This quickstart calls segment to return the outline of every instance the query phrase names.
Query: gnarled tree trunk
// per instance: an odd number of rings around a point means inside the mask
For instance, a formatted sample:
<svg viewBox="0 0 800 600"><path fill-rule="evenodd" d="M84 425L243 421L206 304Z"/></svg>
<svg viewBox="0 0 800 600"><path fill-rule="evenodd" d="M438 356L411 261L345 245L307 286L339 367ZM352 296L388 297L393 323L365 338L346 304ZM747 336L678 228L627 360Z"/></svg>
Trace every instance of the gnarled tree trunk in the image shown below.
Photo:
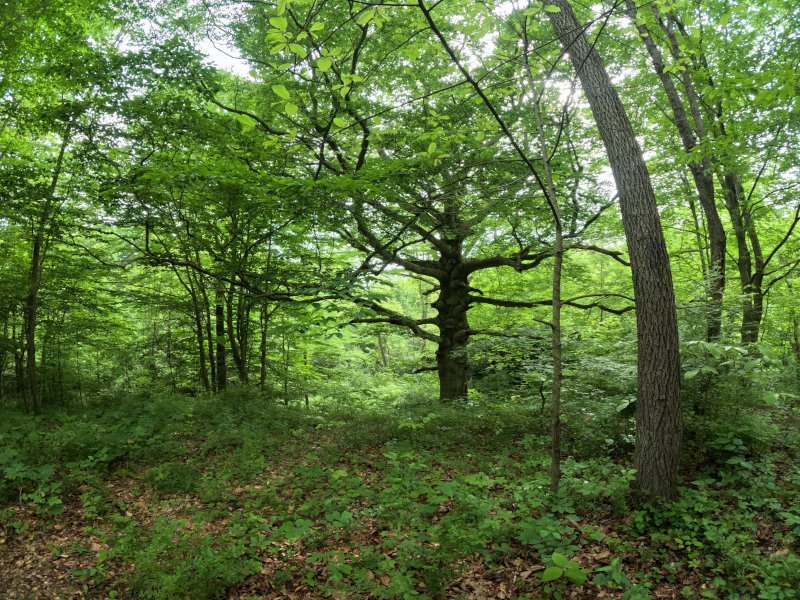
<svg viewBox="0 0 800 600"><path fill-rule="evenodd" d="M467 312L469 306L468 291L468 278L460 264L451 265L448 271L449 276L440 280L440 294L432 306L438 311L437 324L439 328L439 341L436 353L437 369L440 386L440 401L447 403L467 398L469 379L469 366L467 349L469 337L469 327Z"/></svg>

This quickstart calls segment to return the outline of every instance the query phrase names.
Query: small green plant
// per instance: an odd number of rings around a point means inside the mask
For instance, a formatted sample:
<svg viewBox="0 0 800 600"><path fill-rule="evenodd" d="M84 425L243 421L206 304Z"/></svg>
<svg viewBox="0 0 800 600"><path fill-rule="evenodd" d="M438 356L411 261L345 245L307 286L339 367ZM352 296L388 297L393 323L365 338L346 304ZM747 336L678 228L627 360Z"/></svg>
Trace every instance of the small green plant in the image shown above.
<svg viewBox="0 0 800 600"><path fill-rule="evenodd" d="M551 557L553 565L545 569L541 576L542 582L550 582L565 577L578 586L582 585L586 580L591 571L582 569L577 562L571 561L561 554L557 553L553 553Z"/></svg>
<svg viewBox="0 0 800 600"><path fill-rule="evenodd" d="M642 586L632 583L622 570L621 566L622 564L620 558L614 558L609 565L602 567L595 568L592 583L599 586L608 588L612 590L622 590L624 600L646 600L652 597L650 593Z"/></svg>
<svg viewBox="0 0 800 600"><path fill-rule="evenodd" d="M547 555L559 550L563 552L575 538L575 531L573 527L566 525L559 519L550 515L543 515L542 517L523 521L519 528L518 538L522 543L538 549L542 554Z"/></svg>
<svg viewBox="0 0 800 600"><path fill-rule="evenodd" d="M60 496L62 492L61 483L57 482L43 482L36 489L30 492L22 494L21 500L29 502L37 507L37 514L44 515L57 515L62 513L65 509L64 504Z"/></svg>

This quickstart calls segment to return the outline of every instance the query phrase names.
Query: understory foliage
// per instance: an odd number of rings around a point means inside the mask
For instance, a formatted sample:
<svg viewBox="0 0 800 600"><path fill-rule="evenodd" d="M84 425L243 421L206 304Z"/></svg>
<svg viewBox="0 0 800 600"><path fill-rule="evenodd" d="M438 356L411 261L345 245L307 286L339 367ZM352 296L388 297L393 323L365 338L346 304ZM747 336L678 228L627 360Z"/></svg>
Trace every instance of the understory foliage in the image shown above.
<svg viewBox="0 0 800 600"><path fill-rule="evenodd" d="M380 395L337 401L314 397L309 408L267 401L261 393L235 387L222 395L190 397L149 391L105 400L79 411L57 410L36 417L3 411L0 457L4 558L6 597L14 597L25 586L25 574L8 567L25 547L40 548L49 539L44 556L28 556L57 591L82 590L91 597L221 599L234 592L253 598L290 591L309 597L456 598L471 588L515 598L567 597L575 593L621 597L796 598L799 589L800 473L795 456L800 447L797 404L742 405L742 422L760 416L759 427L742 428L736 419L714 418L734 400L718 390L713 396L720 404L689 421L693 437L711 435L685 460L679 500L631 509L627 497L633 470L608 457L628 452L632 427L626 404L614 404L576 394L564 405L569 443L575 457L564 461L561 493L554 497L548 492L547 416L529 403L510 400L443 408L427 392L406 390L405 399L386 402ZM74 557L60 573L52 556ZM788 432L777 443L773 427Z"/></svg>

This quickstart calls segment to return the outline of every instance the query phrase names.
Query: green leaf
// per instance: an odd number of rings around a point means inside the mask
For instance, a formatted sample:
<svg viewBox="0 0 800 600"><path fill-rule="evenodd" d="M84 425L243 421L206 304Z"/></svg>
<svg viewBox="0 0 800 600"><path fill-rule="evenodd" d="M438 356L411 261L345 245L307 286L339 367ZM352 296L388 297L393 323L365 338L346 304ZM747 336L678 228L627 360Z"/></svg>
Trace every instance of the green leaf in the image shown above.
<svg viewBox="0 0 800 600"><path fill-rule="evenodd" d="M316 64L320 71L325 72L329 71L332 66L332 59L328 57L322 57L317 60Z"/></svg>
<svg viewBox="0 0 800 600"><path fill-rule="evenodd" d="M570 562L564 555L557 553L552 553L552 560L555 565L562 568L567 569L571 566Z"/></svg>
<svg viewBox="0 0 800 600"><path fill-rule="evenodd" d="M579 586L583 585L587 579L588 575L588 571L577 569L572 570L568 570L565 575L571 580L574 585Z"/></svg>
<svg viewBox="0 0 800 600"><path fill-rule="evenodd" d="M371 21L372 21L375 16L375 9L371 10L366 10L356 19L356 23L361 26L365 25Z"/></svg>
<svg viewBox="0 0 800 600"><path fill-rule="evenodd" d="M290 43L289 46L290 51L304 58L307 54L307 53L304 47L296 43Z"/></svg>
<svg viewBox="0 0 800 600"><path fill-rule="evenodd" d="M544 6L544 12L555 13L559 13L561 10L561 8L557 6L553 5L548 5Z"/></svg>
<svg viewBox="0 0 800 600"><path fill-rule="evenodd" d="M687 380L691 379L698 375L700 371L700 369L692 369L694 370L687 371L684 375L684 379Z"/></svg>
<svg viewBox="0 0 800 600"><path fill-rule="evenodd" d="M330 478L335 481L342 478L347 476L348 474L347 470L343 469L337 469L335 470L330 472Z"/></svg>
<svg viewBox="0 0 800 600"><path fill-rule="evenodd" d="M290 94L284 85L279 84L272 86L272 91L277 95L282 98L286 100L290 100Z"/></svg>
<svg viewBox="0 0 800 600"><path fill-rule="evenodd" d="M257 121L251 117L246 115L241 115L237 114L235 117L242 125L245 131L248 131L254 128L257 123Z"/></svg>
<svg viewBox="0 0 800 600"><path fill-rule="evenodd" d="M273 17L269 19L269 23L274 27L284 32L288 26L288 20L284 17Z"/></svg>
<svg viewBox="0 0 800 600"><path fill-rule="evenodd" d="M333 123L337 126L341 128L347 127L347 123L345 119L340 117L336 117L333 119Z"/></svg>
<svg viewBox="0 0 800 600"><path fill-rule="evenodd" d="M298 106L290 102L286 104L284 108L285 112L288 116L292 116L296 114L299 110Z"/></svg>
<svg viewBox="0 0 800 600"><path fill-rule="evenodd" d="M434 153L437 147L437 146L436 142L431 142L428 147L427 152L429 155Z"/></svg>
<svg viewBox="0 0 800 600"><path fill-rule="evenodd" d="M546 582L552 581L561 577L563 573L562 569L558 567L549 567L541 574L541 581Z"/></svg>

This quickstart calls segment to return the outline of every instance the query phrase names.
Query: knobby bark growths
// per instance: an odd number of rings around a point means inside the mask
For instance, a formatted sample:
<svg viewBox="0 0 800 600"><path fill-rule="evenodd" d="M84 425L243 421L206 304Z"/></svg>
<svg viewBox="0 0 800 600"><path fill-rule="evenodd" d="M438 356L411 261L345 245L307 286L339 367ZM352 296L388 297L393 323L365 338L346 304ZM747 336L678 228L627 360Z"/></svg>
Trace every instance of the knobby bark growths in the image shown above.
<svg viewBox="0 0 800 600"><path fill-rule="evenodd" d="M436 356L440 387L440 401L450 402L467 397L469 378L469 370L467 350L469 325L467 315L469 305L468 294L468 280L466 274L460 275L457 268L449 271L450 276L440 281L441 288L439 296L433 306L438 311L439 341Z"/></svg>

